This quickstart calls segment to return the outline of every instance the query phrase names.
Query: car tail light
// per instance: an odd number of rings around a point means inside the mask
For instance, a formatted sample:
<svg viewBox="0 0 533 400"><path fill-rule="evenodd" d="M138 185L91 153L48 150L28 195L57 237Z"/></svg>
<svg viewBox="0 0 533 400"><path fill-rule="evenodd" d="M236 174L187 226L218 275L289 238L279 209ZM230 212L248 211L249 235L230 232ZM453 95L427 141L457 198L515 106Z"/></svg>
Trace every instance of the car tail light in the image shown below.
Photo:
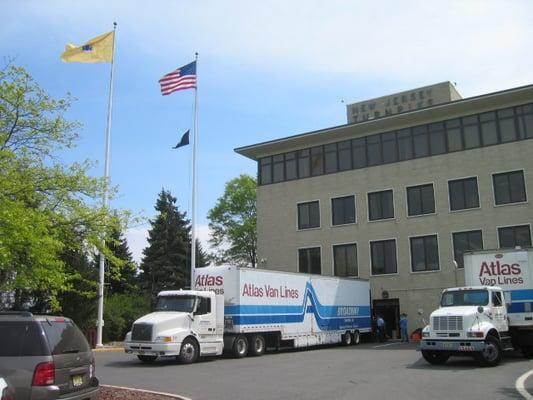
<svg viewBox="0 0 533 400"><path fill-rule="evenodd" d="M4 389L1 395L1 396L0 400L13 400L13 398L11 394L7 388L5 389Z"/></svg>
<svg viewBox="0 0 533 400"><path fill-rule="evenodd" d="M37 365L34 372L32 386L45 386L54 384L55 380L55 364L52 362L45 362Z"/></svg>

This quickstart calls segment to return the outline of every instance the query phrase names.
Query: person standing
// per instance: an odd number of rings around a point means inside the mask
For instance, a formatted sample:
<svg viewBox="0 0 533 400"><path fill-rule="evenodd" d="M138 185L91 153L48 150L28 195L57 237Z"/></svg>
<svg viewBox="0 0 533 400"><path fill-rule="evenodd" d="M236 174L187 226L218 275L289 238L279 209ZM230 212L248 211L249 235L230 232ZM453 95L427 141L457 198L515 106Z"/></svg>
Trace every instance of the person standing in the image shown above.
<svg viewBox="0 0 533 400"><path fill-rule="evenodd" d="M378 314L376 323L377 325L377 334L378 340L379 342L383 342L385 339L385 322L381 315L379 315Z"/></svg>
<svg viewBox="0 0 533 400"><path fill-rule="evenodd" d="M400 328L401 336L401 341L404 342L409 342L408 335L408 325L407 314L403 313L400 316L399 324Z"/></svg>

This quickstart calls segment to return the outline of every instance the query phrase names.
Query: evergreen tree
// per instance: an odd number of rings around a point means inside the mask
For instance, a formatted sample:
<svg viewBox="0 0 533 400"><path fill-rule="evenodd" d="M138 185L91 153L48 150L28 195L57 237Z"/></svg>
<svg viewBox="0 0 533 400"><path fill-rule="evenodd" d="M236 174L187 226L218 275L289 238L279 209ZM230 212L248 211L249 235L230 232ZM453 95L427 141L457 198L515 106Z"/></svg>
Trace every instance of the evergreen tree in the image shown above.
<svg viewBox="0 0 533 400"><path fill-rule="evenodd" d="M191 231L190 221L186 217L186 212L180 212L176 204L176 198L171 195L170 191L162 189L157 200L155 208L158 213L154 220L150 220L151 226L148 239L148 247L143 250L143 258L141 264L141 280L144 287L154 299L159 291L176 289L189 287L190 281L190 267L191 259L190 255ZM206 266L206 256L197 242L197 266Z"/></svg>
<svg viewBox="0 0 533 400"><path fill-rule="evenodd" d="M105 269L106 273L107 293L109 295L128 292L129 293L135 292L138 288L138 281L137 266L133 259L126 239L121 231L117 229L112 232L110 241L107 246L116 258L116 260L106 259L106 265Z"/></svg>

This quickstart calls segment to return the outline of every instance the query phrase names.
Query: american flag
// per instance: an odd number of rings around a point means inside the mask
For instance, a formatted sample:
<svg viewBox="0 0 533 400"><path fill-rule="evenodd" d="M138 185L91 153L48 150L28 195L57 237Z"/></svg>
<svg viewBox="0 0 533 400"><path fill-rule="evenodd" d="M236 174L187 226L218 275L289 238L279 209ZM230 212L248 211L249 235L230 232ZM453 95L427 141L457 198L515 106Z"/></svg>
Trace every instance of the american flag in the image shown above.
<svg viewBox="0 0 533 400"><path fill-rule="evenodd" d="M187 89L192 88L196 88L197 79L196 76L196 61L193 62L175 70L163 76L159 81L161 87L161 91L162 95L166 95L170 94L175 91Z"/></svg>

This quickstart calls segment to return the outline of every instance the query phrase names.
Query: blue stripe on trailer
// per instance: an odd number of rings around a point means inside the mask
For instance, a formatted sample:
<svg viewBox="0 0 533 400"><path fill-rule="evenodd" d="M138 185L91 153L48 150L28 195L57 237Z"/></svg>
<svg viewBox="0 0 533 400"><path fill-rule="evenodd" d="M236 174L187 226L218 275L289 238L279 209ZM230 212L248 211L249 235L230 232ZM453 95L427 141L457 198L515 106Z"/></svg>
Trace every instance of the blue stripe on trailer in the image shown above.
<svg viewBox="0 0 533 400"><path fill-rule="evenodd" d="M249 305L225 306L225 314L233 319L233 325L256 324L300 323L304 321L305 313L314 314L317 324L321 330L335 330L355 328L371 328L370 306L347 305L337 306L326 306L321 304L315 291L311 284L307 282L304 298L301 305ZM307 305L309 299L312 305Z"/></svg>
<svg viewBox="0 0 533 400"><path fill-rule="evenodd" d="M511 293L511 301L524 300L529 300L533 301L533 290L512 290Z"/></svg>
<svg viewBox="0 0 533 400"><path fill-rule="evenodd" d="M515 302L510 304L507 311L512 314L513 313L524 313L527 311L525 310L526 304L529 304L529 310L533 310L533 302ZM528 311L526 312L531 312L532 311Z"/></svg>

